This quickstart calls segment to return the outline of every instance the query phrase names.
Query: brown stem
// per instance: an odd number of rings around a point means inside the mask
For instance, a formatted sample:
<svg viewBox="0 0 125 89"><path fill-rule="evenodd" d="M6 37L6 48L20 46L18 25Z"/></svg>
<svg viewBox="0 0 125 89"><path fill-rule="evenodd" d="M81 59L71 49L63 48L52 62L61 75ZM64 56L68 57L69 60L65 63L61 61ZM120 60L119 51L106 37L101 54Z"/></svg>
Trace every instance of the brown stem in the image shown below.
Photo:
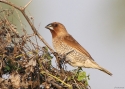
<svg viewBox="0 0 125 89"><path fill-rule="evenodd" d="M35 34L36 35L37 35L40 40L47 46L52 53L54 52L54 51L44 39L38 32L28 17L25 12L25 8L29 5L32 0L31 0L22 8L19 7L13 4L12 3L5 0L0 0L1 3L4 3L13 7L17 9L21 12L22 12L23 15L31 27L33 31Z"/></svg>

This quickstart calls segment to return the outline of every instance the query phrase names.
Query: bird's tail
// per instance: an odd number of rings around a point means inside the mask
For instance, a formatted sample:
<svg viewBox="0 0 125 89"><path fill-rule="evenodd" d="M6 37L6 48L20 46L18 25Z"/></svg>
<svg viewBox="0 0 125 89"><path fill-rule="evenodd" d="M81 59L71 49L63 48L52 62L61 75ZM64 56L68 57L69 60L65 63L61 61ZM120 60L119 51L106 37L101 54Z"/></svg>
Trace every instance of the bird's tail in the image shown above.
<svg viewBox="0 0 125 89"><path fill-rule="evenodd" d="M112 76L112 73L102 67L97 68L101 71L105 72L106 73L111 76Z"/></svg>
<svg viewBox="0 0 125 89"><path fill-rule="evenodd" d="M113 74L111 73L107 70L97 64L95 61L91 60L86 60L85 65L86 68L92 68L100 70L106 73L111 76Z"/></svg>

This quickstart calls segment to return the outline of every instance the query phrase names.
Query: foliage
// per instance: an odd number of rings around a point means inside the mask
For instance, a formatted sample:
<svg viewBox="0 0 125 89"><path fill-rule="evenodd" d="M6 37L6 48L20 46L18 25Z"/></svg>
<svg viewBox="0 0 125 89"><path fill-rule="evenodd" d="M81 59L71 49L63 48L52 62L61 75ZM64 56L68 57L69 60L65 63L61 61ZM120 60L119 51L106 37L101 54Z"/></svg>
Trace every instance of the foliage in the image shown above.
<svg viewBox="0 0 125 89"><path fill-rule="evenodd" d="M49 89L87 89L88 85L88 77L85 72L80 69L71 71L68 71L66 68L65 61L62 63L60 63L61 58L59 59L57 59L61 56L58 54L56 56L57 60L57 67L56 68L52 66L52 61L53 57L50 52L48 48L46 46L42 47L37 43L37 39L35 34L34 36L34 33L30 35L28 35L26 30L23 28L21 29L23 33L22 36L18 31L19 29L7 18L11 15L13 15L13 13L5 14L5 11L12 12L9 10L5 10L3 9L0 14L0 88L3 89ZM35 38L36 42L34 42L30 39ZM58 66L59 64L61 67ZM6 75L6 77L3 76Z"/></svg>

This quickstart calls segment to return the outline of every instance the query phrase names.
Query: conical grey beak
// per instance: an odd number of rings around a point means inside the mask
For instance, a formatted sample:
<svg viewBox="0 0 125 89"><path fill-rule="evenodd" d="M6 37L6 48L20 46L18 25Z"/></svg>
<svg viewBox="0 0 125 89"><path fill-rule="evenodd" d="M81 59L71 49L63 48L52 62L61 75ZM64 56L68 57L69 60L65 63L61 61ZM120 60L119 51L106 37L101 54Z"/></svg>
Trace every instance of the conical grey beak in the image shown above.
<svg viewBox="0 0 125 89"><path fill-rule="evenodd" d="M46 26L44 27L50 30L54 30L52 25L50 24L49 24Z"/></svg>

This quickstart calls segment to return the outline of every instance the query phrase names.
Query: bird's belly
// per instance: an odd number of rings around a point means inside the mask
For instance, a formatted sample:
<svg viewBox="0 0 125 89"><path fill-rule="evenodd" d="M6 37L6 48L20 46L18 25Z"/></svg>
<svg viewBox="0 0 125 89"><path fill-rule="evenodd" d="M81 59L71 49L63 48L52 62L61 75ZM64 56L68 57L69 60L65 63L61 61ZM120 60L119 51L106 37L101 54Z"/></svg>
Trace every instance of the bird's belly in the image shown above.
<svg viewBox="0 0 125 89"><path fill-rule="evenodd" d="M79 54L78 56L77 53L74 52L74 53L67 55L66 60L66 62L67 60L69 64L75 67L86 67L84 66L86 58L85 60L83 56Z"/></svg>
<svg viewBox="0 0 125 89"><path fill-rule="evenodd" d="M61 42L53 42L54 50L55 48L56 52L58 52L60 54L65 54L73 50L75 50L69 46L64 44Z"/></svg>
<svg viewBox="0 0 125 89"><path fill-rule="evenodd" d="M66 60L71 66L78 67L85 67L85 61L90 58L88 57L84 54L83 54L77 50L67 45L63 44L64 45L59 44L58 45L54 45L54 47L57 53L61 54L65 54L71 51L74 51L70 53L66 56Z"/></svg>

